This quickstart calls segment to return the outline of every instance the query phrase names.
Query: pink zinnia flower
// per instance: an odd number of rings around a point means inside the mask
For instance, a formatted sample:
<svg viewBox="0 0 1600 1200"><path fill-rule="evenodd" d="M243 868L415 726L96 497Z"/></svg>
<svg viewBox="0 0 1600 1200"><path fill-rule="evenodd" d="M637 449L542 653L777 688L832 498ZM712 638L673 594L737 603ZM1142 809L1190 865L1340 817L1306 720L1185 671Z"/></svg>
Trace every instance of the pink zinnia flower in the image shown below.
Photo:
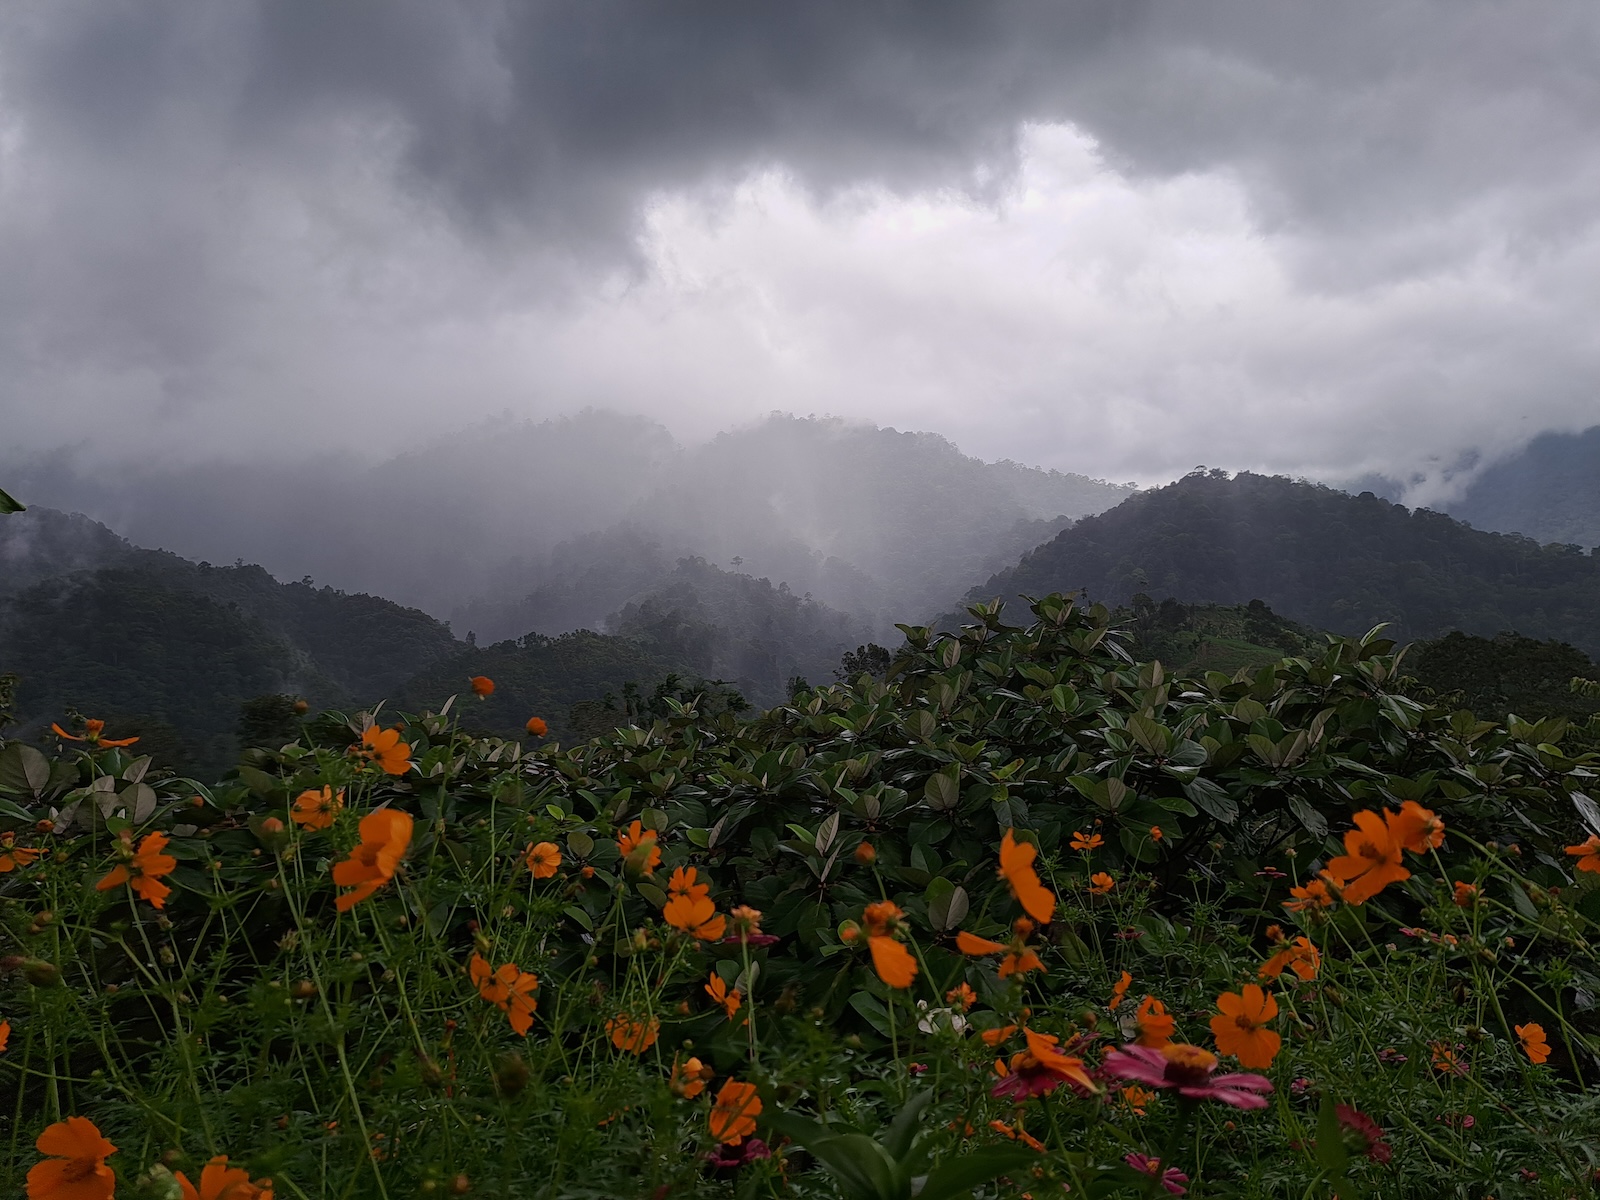
<svg viewBox="0 0 1600 1200"><path fill-rule="evenodd" d="M1081 1059L1063 1052L1056 1037L1024 1029L1028 1050L1014 1054L1000 1081L992 1089L992 1095L999 1097L1012 1097L1019 1102L1037 1095L1048 1094L1064 1082L1083 1095L1095 1094L1100 1090L1085 1070Z"/></svg>
<svg viewBox="0 0 1600 1200"><path fill-rule="evenodd" d="M1199 1047L1181 1043L1172 1043L1159 1049L1132 1044L1107 1052L1103 1068L1111 1075L1161 1088L1176 1088L1181 1096L1192 1099L1214 1099L1241 1109L1261 1109L1267 1106L1266 1094L1273 1091L1273 1085L1262 1075L1245 1073L1213 1074L1218 1061L1215 1055Z"/></svg>
<svg viewBox="0 0 1600 1200"><path fill-rule="evenodd" d="M1335 1104L1335 1115L1342 1128L1355 1134L1363 1141L1362 1150L1371 1161L1386 1163L1392 1159L1392 1148L1384 1141L1385 1133L1372 1118L1349 1105Z"/></svg>
<svg viewBox="0 0 1600 1200"><path fill-rule="evenodd" d="M1124 1157L1124 1162L1135 1170L1150 1176L1160 1175L1161 1186L1172 1195L1185 1195L1189 1176L1175 1168L1161 1169L1159 1158L1153 1158L1140 1153L1130 1153Z"/></svg>

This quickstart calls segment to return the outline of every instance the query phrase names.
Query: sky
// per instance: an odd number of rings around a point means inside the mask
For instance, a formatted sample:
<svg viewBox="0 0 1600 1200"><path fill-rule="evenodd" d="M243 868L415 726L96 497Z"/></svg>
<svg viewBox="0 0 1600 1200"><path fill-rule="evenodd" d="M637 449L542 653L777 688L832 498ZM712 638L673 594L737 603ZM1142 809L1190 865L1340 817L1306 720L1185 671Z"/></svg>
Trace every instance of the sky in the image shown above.
<svg viewBox="0 0 1600 1200"><path fill-rule="evenodd" d="M0 458L69 451L81 467L301 458L332 449L381 459L500 413L540 419L592 406L650 415L689 441L781 409L940 432L972 454L1151 484L1203 465L1344 480L1375 472L1410 482L1413 502L1439 498L1538 433L1600 424L1600 8L1590 0L1358 0L1344 4L1152 0L562 0L7 0L0 21Z"/></svg>

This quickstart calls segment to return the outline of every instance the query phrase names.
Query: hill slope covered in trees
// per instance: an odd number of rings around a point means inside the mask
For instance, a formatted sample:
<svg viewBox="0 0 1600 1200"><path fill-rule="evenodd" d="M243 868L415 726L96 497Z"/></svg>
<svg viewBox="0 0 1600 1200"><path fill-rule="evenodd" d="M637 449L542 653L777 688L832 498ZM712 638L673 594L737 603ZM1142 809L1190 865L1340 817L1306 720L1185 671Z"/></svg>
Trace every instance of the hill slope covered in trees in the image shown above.
<svg viewBox="0 0 1600 1200"><path fill-rule="evenodd" d="M1442 514L1394 505L1369 493L1355 496L1285 477L1199 471L1165 487L1141 493L1108 512L1084 519L969 593L970 600L1077 589L1106 604L1128 604L1137 593L1195 603L1240 604L1258 598L1286 617L1337 633L1358 633L1386 621L1400 640L1435 637L1453 630L1485 636L1513 630L1528 636L1564 640L1592 654L1600 651L1600 559L1567 545L1542 545L1526 537L1478 531Z"/></svg>

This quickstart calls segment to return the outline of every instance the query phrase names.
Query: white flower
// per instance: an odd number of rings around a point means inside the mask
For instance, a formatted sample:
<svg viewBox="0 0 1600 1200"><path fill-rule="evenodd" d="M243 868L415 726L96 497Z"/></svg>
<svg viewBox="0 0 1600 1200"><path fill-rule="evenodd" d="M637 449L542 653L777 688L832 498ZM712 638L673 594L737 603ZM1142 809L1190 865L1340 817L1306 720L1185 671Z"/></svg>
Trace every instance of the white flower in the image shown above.
<svg viewBox="0 0 1600 1200"><path fill-rule="evenodd" d="M931 1034L948 1030L958 1034L964 1033L968 1023L965 1017L948 1008L930 1009L927 1000L919 1000L916 1005L922 1013L917 1022L917 1027L922 1033Z"/></svg>

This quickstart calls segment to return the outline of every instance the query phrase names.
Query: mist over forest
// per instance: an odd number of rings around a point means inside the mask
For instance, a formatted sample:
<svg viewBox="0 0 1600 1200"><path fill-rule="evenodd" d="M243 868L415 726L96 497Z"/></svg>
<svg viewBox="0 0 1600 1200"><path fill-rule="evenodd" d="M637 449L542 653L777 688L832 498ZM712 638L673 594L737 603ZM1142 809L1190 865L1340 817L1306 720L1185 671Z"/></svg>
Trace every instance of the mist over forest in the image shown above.
<svg viewBox="0 0 1600 1200"><path fill-rule="evenodd" d="M79 469L67 455L10 465L9 475L34 503L89 515L139 545L164 548L193 560L258 563L282 580L309 579L344 590L370 592L422 609L483 640L601 627L607 617L669 578L680 558L698 557L852 613L875 635L887 636L896 620L937 609L1075 519L1114 506L1136 489L1079 475L974 459L937 434L902 432L861 423L779 415L687 447L649 419L593 410L546 422L503 419L480 424L371 466L348 456L314 455L303 461L197 464L157 471Z"/></svg>

